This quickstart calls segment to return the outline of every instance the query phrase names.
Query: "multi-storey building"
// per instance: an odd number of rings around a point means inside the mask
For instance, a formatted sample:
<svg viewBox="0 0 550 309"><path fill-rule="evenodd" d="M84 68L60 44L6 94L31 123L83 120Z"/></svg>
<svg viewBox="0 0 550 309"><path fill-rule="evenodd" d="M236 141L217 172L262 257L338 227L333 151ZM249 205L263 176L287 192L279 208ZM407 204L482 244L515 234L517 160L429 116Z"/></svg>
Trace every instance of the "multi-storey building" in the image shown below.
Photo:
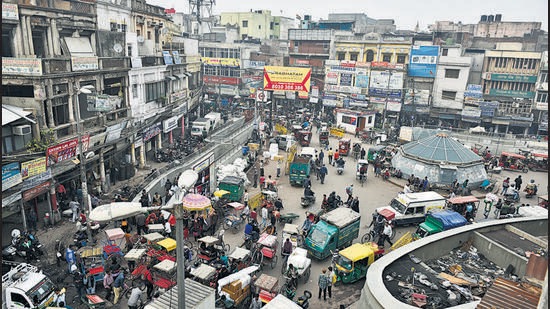
<svg viewBox="0 0 550 309"><path fill-rule="evenodd" d="M471 107L466 108L463 106L464 94L467 84L472 61L471 57L462 57L462 49L460 45L442 45L439 50L440 54L438 59L437 70L432 93L432 103L430 115L435 118L448 120L452 126L456 127L460 120L477 124L480 118L480 111L478 107Z"/></svg>
<svg viewBox="0 0 550 309"><path fill-rule="evenodd" d="M541 134L548 135L548 51L542 52L541 66L536 85L536 92L534 106L534 114L535 124L538 128L537 129L537 134Z"/></svg>
<svg viewBox="0 0 550 309"><path fill-rule="evenodd" d="M59 182L64 183L68 190L76 190L80 186L78 165L70 161L76 157L76 151L78 127L77 123L81 123L84 149L87 158L86 173L90 192L101 191L106 183L106 162L126 150L125 136L120 133L128 119L127 80L129 61L125 53L124 34L101 30L97 22L97 5L95 1L60 1L55 2L39 1L8 1L3 3L3 78L3 104L17 107L12 109L17 116L14 121L3 126L3 133L10 131L14 133L3 135L3 155L21 165L22 173L28 177L21 186L14 187L22 201L29 202L36 198L44 198L44 193L50 193L50 214L56 207L54 183ZM36 123L40 132L34 130L32 137L36 142L29 146L30 136L27 130L8 127L24 120ZM25 162L31 158L41 160L39 174L29 177ZM21 152L32 151L32 156L20 156ZM35 209L41 215L45 210ZM29 112L34 115L34 119L29 118ZM18 107L24 110L18 112Z"/></svg>
<svg viewBox="0 0 550 309"><path fill-rule="evenodd" d="M496 132L511 132L517 134L527 134L533 122L533 104L536 92L536 85L541 65L542 52L527 52L511 50L491 50L486 52L485 55L482 78L484 95L483 97L485 101L498 101L498 112L492 121Z"/></svg>
<svg viewBox="0 0 550 309"><path fill-rule="evenodd" d="M280 16L272 16L270 10L260 10L252 11L248 12L222 12L220 15L219 25L234 25L239 27L239 34L242 40L251 39L287 39L287 30L294 27L294 19Z"/></svg>

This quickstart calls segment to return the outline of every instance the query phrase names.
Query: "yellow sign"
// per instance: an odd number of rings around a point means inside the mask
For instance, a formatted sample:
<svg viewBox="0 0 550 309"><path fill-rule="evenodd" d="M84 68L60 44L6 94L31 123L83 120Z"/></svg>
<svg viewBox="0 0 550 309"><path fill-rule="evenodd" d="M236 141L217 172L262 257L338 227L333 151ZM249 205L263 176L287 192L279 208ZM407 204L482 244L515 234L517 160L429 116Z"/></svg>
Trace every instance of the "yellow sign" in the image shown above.
<svg viewBox="0 0 550 309"><path fill-rule="evenodd" d="M310 86L311 68L288 67L272 66L264 66L264 90L283 91L287 91L310 92Z"/></svg>
<svg viewBox="0 0 550 309"><path fill-rule="evenodd" d="M203 64L207 65L220 66L224 66L239 67L240 65L240 59L236 58L218 58L202 57L201 60Z"/></svg>
<svg viewBox="0 0 550 309"><path fill-rule="evenodd" d="M341 128L333 127L331 127L329 132L330 134L331 135L340 138L344 136L345 132L345 130Z"/></svg>
<svg viewBox="0 0 550 309"><path fill-rule="evenodd" d="M275 131L279 133L279 134L286 135L287 133L287 128L282 125L277 123L275 126Z"/></svg>
<svg viewBox="0 0 550 309"><path fill-rule="evenodd" d="M263 199L263 194L260 192L256 194L249 198L248 205L251 208L249 209L253 209L253 210L259 207Z"/></svg>
<svg viewBox="0 0 550 309"><path fill-rule="evenodd" d="M30 177L38 175L46 172L46 157L41 157L43 158L40 158L25 162L21 163L21 171L22 179L26 179Z"/></svg>

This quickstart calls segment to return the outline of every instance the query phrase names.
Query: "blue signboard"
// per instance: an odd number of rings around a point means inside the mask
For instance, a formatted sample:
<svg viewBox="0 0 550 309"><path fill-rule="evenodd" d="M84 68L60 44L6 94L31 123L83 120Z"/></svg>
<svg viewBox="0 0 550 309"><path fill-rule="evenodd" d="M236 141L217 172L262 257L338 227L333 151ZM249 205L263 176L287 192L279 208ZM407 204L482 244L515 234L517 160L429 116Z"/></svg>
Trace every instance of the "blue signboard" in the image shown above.
<svg viewBox="0 0 550 309"><path fill-rule="evenodd" d="M369 82L369 76L367 75L358 75L360 74L356 75L355 83L355 87L364 88L368 88Z"/></svg>
<svg viewBox="0 0 550 309"><path fill-rule="evenodd" d="M163 56L165 65L172 65L173 63L172 54L171 56L170 51L162 51Z"/></svg>
<svg viewBox="0 0 550 309"><path fill-rule="evenodd" d="M20 167L18 162L14 162L14 163L7 164L2 166L2 191L4 191L22 182L22 177L20 171Z"/></svg>
<svg viewBox="0 0 550 309"><path fill-rule="evenodd" d="M408 76L421 77L435 78L436 74L437 59L439 54L439 46L412 46L410 58L410 63L408 67Z"/></svg>
<svg viewBox="0 0 550 309"><path fill-rule="evenodd" d="M181 57L179 56L179 52L177 51L172 51L172 53L175 65L176 64L180 64L182 63L181 61Z"/></svg>
<svg viewBox="0 0 550 309"><path fill-rule="evenodd" d="M402 94L401 90L389 89L389 92L388 89L376 88L369 88L369 95L372 96L385 97L386 95L391 98L401 98L401 94Z"/></svg>

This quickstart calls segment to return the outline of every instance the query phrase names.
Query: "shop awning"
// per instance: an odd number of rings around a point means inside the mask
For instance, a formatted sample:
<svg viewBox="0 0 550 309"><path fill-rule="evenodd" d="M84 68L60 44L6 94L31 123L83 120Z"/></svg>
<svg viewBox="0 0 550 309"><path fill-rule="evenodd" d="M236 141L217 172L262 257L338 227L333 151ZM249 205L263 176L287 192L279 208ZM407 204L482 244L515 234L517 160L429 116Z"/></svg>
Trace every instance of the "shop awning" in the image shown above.
<svg viewBox="0 0 550 309"><path fill-rule="evenodd" d="M175 76L180 79L183 79L187 77L188 76L184 73L182 74L176 74Z"/></svg>
<svg viewBox="0 0 550 309"><path fill-rule="evenodd" d="M439 117L441 119L447 119L452 120L456 119L456 116L458 115L452 114L440 114Z"/></svg>
<svg viewBox="0 0 550 309"><path fill-rule="evenodd" d="M2 126L23 118L33 123L37 123L35 121L27 117L32 112L26 111L22 108L10 105L2 104Z"/></svg>
<svg viewBox="0 0 550 309"><path fill-rule="evenodd" d="M169 81L167 80L173 80L171 81L178 79L174 76L170 75L166 76L165 75L165 80Z"/></svg>
<svg viewBox="0 0 550 309"><path fill-rule="evenodd" d="M186 72L184 74L189 77L193 76L192 75L192 73Z"/></svg>

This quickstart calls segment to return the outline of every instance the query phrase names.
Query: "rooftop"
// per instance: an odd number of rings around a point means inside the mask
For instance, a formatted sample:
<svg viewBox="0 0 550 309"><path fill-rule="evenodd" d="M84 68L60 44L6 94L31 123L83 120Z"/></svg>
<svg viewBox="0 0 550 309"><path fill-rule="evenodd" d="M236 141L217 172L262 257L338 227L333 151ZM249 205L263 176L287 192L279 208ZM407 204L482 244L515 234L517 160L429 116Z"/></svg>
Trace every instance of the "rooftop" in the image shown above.
<svg viewBox="0 0 550 309"><path fill-rule="evenodd" d="M438 134L426 137L406 144L401 147L406 157L414 157L425 160L452 163L459 164L476 162L481 161L481 157L454 139L443 133L438 133Z"/></svg>

